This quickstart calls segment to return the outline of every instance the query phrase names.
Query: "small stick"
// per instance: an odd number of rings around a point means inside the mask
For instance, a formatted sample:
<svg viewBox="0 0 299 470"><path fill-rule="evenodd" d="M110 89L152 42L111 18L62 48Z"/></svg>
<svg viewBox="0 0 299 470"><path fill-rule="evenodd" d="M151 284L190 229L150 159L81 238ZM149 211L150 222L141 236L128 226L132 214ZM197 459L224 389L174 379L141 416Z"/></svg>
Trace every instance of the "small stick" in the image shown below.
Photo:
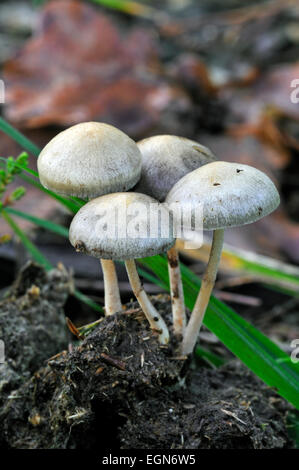
<svg viewBox="0 0 299 470"><path fill-rule="evenodd" d="M67 352L68 351L64 350L60 352L46 360L46 362L49 362L61 356L63 356L67 354Z"/></svg>
<svg viewBox="0 0 299 470"><path fill-rule="evenodd" d="M101 353L100 356L103 361L109 365L110 365L117 368L118 369L124 371L126 367L125 363L122 361L118 359L113 358L104 353Z"/></svg>
<svg viewBox="0 0 299 470"><path fill-rule="evenodd" d="M68 327L72 334L76 336L78 340L79 339L82 339L82 336L79 331L73 323L67 316L66 318L66 323Z"/></svg>

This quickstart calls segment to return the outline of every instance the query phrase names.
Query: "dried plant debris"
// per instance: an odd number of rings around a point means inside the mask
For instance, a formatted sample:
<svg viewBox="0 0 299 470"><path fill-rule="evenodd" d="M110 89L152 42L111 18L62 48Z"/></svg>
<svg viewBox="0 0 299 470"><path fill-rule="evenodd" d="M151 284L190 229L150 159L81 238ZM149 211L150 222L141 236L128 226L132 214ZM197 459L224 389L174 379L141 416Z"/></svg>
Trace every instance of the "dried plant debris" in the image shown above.
<svg viewBox="0 0 299 470"><path fill-rule="evenodd" d="M133 302L124 312L104 318L93 331L70 352L64 351L49 359L47 364L32 375L30 379L11 392L0 413L0 442L3 448L75 448L79 449L144 448L280 448L293 446L286 434L285 420L288 404L236 361L216 370L203 368L193 371L185 361L176 356L176 343L169 347L161 346L148 327L141 310ZM162 315L168 320L171 313L170 302L165 302L165 296L158 296L152 299Z"/></svg>
<svg viewBox="0 0 299 470"><path fill-rule="evenodd" d="M171 104L185 108L189 102L183 90L168 83L158 75L159 63L157 56L157 46L151 32L145 29L134 29L125 38L108 17L96 11L92 6L74 0L70 1L53 1L46 4L41 15L35 34L25 45L17 57L7 62L4 71L7 98L5 112L7 118L15 124L27 127L36 128L51 124L68 125L91 120L100 120L113 124L127 132L136 135L154 125L162 112ZM84 40L78 41L78 31Z"/></svg>
<svg viewBox="0 0 299 470"><path fill-rule="evenodd" d="M276 0L270 2L266 0L252 3L239 0L232 2L219 2L214 0L204 3L192 2L183 6L166 21L161 27L161 34L175 43L176 47L203 55L212 68L215 81L221 85L246 76L252 67L265 68L273 63L297 60L299 47L298 42L298 10L296 0Z"/></svg>
<svg viewBox="0 0 299 470"><path fill-rule="evenodd" d="M169 348L162 348L147 327L143 314L139 310L137 314L119 314L107 317L102 321L97 329L93 332L71 353L61 355L49 360L47 367L40 370L9 399L3 409L0 419L3 431L2 438L11 447L75 447L88 448L93 447L102 439L116 439L119 416L128 406L129 401L134 400L135 393L145 394L147 390L154 393L163 385L175 383L182 361L173 360ZM33 426L27 420L39 415L39 426ZM17 430L14 425L16 418L19 423ZM105 436L103 436L103 423L105 423ZM111 426L115 435L110 433ZM16 400L15 396L24 397Z"/></svg>
<svg viewBox="0 0 299 470"><path fill-rule="evenodd" d="M222 100L227 103L236 122L254 123L258 124L264 115L275 118L276 114L279 117L285 116L298 122L299 115L299 107L297 102L298 86L297 81L299 70L299 63L295 62L291 64L283 64L279 63L273 66L263 73L261 73L247 86L240 87L236 86L229 86L219 90L219 95Z"/></svg>
<svg viewBox="0 0 299 470"><path fill-rule="evenodd" d="M0 365L0 390L1 394L0 405L13 389L20 385L26 380L39 368L43 365L45 360L67 347L67 331L65 325L63 306L69 294L70 288L70 278L63 268L53 270L49 273L45 273L44 269L29 261L20 272L16 281L0 304L0 338L5 342L5 362Z"/></svg>

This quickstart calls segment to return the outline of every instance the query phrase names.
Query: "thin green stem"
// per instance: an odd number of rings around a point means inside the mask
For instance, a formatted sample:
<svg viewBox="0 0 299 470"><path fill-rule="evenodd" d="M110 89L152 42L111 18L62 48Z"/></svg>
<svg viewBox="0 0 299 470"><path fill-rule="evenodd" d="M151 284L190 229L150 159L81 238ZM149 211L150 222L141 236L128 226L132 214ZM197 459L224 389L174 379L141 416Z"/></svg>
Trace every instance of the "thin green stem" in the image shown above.
<svg viewBox="0 0 299 470"><path fill-rule="evenodd" d="M31 153L35 156L38 157L40 150L38 146L37 146L26 137L20 132L13 127L5 120L1 117L0 118L0 129L14 140L22 147Z"/></svg>
<svg viewBox="0 0 299 470"><path fill-rule="evenodd" d="M51 264L38 249L29 239L27 236L19 226L10 216L4 208L1 212L1 214L4 219L14 232L19 238L33 258L48 270L53 269Z"/></svg>

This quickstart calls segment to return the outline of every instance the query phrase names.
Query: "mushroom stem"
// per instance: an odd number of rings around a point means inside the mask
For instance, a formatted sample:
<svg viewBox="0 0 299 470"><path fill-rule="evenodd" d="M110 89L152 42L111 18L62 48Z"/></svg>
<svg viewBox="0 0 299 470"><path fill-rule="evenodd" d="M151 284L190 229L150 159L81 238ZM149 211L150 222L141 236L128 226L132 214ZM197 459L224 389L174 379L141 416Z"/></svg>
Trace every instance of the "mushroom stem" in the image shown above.
<svg viewBox="0 0 299 470"><path fill-rule="evenodd" d="M117 276L114 262L111 260L101 259L101 263L103 274L104 283L105 301L105 316L113 315L113 314L122 310L122 306L121 302Z"/></svg>
<svg viewBox="0 0 299 470"><path fill-rule="evenodd" d="M186 328L182 344L182 354L185 355L189 354L193 351L199 332L210 298L215 282L223 245L224 231L223 229L216 229L213 234L213 240L208 263L202 282L199 294L198 295L189 321Z"/></svg>
<svg viewBox="0 0 299 470"><path fill-rule="evenodd" d="M162 344L167 344L169 341L169 332L167 327L163 319L155 308L152 304L143 287L138 273L136 267L135 261L132 259L125 261L127 272L132 289L137 299L140 306L149 322L152 329L159 332L159 342Z"/></svg>
<svg viewBox="0 0 299 470"><path fill-rule="evenodd" d="M174 246L167 252L168 262L168 270L169 276L172 307L173 326L174 334L178 336L183 336L186 325L186 319L183 288L180 269L179 262L179 258L177 250Z"/></svg>

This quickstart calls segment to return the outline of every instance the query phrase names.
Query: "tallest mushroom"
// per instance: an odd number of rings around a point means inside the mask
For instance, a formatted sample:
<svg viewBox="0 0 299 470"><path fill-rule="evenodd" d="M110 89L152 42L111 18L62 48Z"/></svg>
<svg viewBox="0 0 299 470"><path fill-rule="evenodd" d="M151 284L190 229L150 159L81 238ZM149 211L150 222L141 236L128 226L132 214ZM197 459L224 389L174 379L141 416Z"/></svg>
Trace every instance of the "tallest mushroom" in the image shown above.
<svg viewBox="0 0 299 470"><path fill-rule="evenodd" d="M87 122L75 125L55 136L44 148L40 154L37 162L40 181L44 187L62 195L78 197L84 199L90 199L111 193L130 190L138 182L141 172L141 154L135 142L124 133L110 125L97 122ZM101 260L104 280L105 294L105 314L110 315L121 310L121 302L114 262L110 260Z"/></svg>
<svg viewBox="0 0 299 470"><path fill-rule="evenodd" d="M203 211L203 230L213 230L213 240L209 260L202 281L201 287L183 337L182 354L188 354L193 351L215 282L223 244L224 232L225 228L240 226L254 222L269 214L276 209L280 201L278 191L273 183L266 174L250 166L242 164L217 161L208 164L188 174L176 183L167 196L166 203L170 204L174 202L179 203L183 211L187 204L195 207L201 204Z"/></svg>

